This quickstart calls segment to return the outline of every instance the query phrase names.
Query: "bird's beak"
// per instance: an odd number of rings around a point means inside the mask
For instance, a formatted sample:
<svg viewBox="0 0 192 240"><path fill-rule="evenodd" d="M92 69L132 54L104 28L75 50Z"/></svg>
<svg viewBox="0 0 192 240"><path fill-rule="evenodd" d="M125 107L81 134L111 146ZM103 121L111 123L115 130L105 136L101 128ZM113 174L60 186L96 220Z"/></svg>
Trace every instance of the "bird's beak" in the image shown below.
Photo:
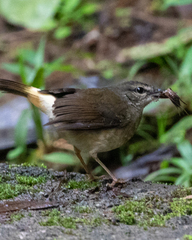
<svg viewBox="0 0 192 240"><path fill-rule="evenodd" d="M158 98L162 98L163 92L163 90L161 89L154 89L156 90L152 93L151 94L153 97Z"/></svg>

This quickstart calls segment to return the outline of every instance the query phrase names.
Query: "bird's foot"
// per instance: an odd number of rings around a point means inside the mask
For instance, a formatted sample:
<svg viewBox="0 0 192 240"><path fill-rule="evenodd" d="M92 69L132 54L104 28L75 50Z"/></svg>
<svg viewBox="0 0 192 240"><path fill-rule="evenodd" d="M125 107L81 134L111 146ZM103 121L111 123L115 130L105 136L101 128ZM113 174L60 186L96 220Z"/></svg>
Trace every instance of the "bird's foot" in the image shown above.
<svg viewBox="0 0 192 240"><path fill-rule="evenodd" d="M115 185L119 184L123 184L129 181L126 179L113 179L112 183L110 185L108 182L107 186L109 186L111 188L115 187Z"/></svg>
<svg viewBox="0 0 192 240"><path fill-rule="evenodd" d="M88 175L88 180L91 181L100 180L106 178L106 175L96 176L91 175L93 174L89 175L91 174Z"/></svg>
<svg viewBox="0 0 192 240"><path fill-rule="evenodd" d="M103 175L99 176L94 176L95 180L102 180L106 178L106 175Z"/></svg>

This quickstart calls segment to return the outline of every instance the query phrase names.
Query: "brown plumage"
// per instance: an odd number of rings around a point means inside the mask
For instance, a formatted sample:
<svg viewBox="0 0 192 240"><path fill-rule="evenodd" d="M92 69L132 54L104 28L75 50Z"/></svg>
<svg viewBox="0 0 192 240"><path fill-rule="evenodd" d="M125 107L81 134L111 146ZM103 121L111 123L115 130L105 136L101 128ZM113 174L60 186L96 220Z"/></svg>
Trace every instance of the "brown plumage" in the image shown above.
<svg viewBox="0 0 192 240"><path fill-rule="evenodd" d="M78 89L77 91L72 94L66 94L59 98L57 98L53 106L53 112L55 116L54 120L51 121L47 124L57 124L62 123L61 128L70 130L80 129L96 129L118 127L122 127L126 124L124 121L126 117L126 105L124 105L121 96L115 95L113 91L109 89L96 89L82 90Z"/></svg>

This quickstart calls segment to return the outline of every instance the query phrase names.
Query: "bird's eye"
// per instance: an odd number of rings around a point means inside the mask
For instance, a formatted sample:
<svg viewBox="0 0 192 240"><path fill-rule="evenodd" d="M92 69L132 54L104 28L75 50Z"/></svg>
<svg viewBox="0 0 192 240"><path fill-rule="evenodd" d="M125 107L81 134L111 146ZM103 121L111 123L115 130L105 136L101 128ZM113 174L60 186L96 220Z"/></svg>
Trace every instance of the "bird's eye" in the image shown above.
<svg viewBox="0 0 192 240"><path fill-rule="evenodd" d="M145 88L139 87L135 90L140 94L144 93L144 89Z"/></svg>

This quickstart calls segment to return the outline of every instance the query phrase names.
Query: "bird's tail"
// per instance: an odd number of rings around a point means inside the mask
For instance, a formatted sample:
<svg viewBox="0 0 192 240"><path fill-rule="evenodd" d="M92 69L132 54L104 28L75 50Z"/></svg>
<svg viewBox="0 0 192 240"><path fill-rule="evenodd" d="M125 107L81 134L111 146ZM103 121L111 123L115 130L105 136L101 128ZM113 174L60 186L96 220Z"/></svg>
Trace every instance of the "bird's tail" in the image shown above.
<svg viewBox="0 0 192 240"><path fill-rule="evenodd" d="M52 107L54 103L56 98L50 94L43 93L40 89L20 83L13 81L4 79L0 79L0 91L4 91L10 93L11 93L28 98L28 100L42 111L47 114L50 118L53 118L53 111Z"/></svg>
<svg viewBox="0 0 192 240"><path fill-rule="evenodd" d="M4 79L0 79L0 91L4 91L10 93L11 93L22 96L27 97L28 97L28 96L30 92L31 87L18 82L13 81Z"/></svg>

